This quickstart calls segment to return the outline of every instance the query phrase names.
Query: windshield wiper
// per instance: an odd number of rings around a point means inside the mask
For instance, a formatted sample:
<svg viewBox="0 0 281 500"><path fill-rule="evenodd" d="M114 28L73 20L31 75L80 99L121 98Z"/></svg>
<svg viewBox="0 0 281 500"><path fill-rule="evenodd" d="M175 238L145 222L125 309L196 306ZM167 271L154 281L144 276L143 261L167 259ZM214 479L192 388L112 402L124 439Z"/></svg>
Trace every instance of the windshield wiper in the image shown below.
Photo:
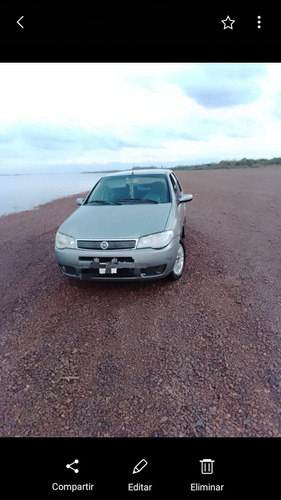
<svg viewBox="0 0 281 500"><path fill-rule="evenodd" d="M108 205L109 204L119 204L117 205L121 204L117 201L113 201L97 200L93 200L88 202L87 203L87 204L91 204L95 203Z"/></svg>
<svg viewBox="0 0 281 500"><path fill-rule="evenodd" d="M126 202L134 202L153 203L157 204L160 203L155 200L149 199L148 199L128 198L130 199L119 199L114 201L117 202L121 202L119 203Z"/></svg>

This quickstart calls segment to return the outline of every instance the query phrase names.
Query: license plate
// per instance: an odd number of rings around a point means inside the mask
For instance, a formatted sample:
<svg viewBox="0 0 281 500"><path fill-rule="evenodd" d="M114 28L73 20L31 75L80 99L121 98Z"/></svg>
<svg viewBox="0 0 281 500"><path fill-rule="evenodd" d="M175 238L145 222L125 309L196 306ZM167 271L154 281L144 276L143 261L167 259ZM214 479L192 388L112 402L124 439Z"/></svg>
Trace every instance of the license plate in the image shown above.
<svg viewBox="0 0 281 500"><path fill-rule="evenodd" d="M107 269L105 268L99 268L99 274L106 274ZM117 268L110 268L110 273L113 274L117 274Z"/></svg>

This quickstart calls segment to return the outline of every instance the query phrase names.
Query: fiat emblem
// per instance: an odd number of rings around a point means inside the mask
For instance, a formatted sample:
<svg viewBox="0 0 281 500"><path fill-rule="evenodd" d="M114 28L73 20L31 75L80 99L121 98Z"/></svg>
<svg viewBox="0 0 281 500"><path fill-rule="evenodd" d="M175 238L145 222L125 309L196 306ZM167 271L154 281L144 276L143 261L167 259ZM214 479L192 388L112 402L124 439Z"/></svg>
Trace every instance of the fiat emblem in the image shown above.
<svg viewBox="0 0 281 500"><path fill-rule="evenodd" d="M107 249L109 245L107 241L102 241L101 245L101 249L106 250Z"/></svg>

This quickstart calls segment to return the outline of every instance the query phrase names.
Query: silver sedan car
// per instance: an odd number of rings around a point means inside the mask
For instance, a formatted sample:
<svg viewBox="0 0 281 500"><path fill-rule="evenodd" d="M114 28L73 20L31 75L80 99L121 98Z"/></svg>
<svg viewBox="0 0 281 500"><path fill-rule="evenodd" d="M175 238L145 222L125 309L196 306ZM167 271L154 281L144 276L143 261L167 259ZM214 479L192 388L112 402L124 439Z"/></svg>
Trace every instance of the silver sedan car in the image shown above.
<svg viewBox="0 0 281 500"><path fill-rule="evenodd" d="M184 270L185 260L185 248L184 244L186 211L185 203L193 199L192 194L183 194L181 186L173 171L164 169L137 169L108 175L100 179L85 199L77 198L77 204L81 206L58 228L55 243L55 253L57 262L63 274L70 278L77 278L83 280L146 280L168 277L173 280L180 278Z"/></svg>

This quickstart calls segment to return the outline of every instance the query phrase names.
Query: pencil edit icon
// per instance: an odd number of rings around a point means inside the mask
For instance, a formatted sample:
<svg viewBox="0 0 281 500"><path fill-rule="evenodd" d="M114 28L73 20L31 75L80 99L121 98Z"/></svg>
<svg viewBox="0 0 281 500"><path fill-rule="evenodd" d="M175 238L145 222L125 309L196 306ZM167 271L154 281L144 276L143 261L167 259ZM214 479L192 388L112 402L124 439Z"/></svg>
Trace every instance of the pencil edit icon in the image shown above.
<svg viewBox="0 0 281 500"><path fill-rule="evenodd" d="M133 474L135 474L141 472L142 469L143 471L143 468L149 463L144 459L143 459L137 464L136 464L133 470Z"/></svg>

